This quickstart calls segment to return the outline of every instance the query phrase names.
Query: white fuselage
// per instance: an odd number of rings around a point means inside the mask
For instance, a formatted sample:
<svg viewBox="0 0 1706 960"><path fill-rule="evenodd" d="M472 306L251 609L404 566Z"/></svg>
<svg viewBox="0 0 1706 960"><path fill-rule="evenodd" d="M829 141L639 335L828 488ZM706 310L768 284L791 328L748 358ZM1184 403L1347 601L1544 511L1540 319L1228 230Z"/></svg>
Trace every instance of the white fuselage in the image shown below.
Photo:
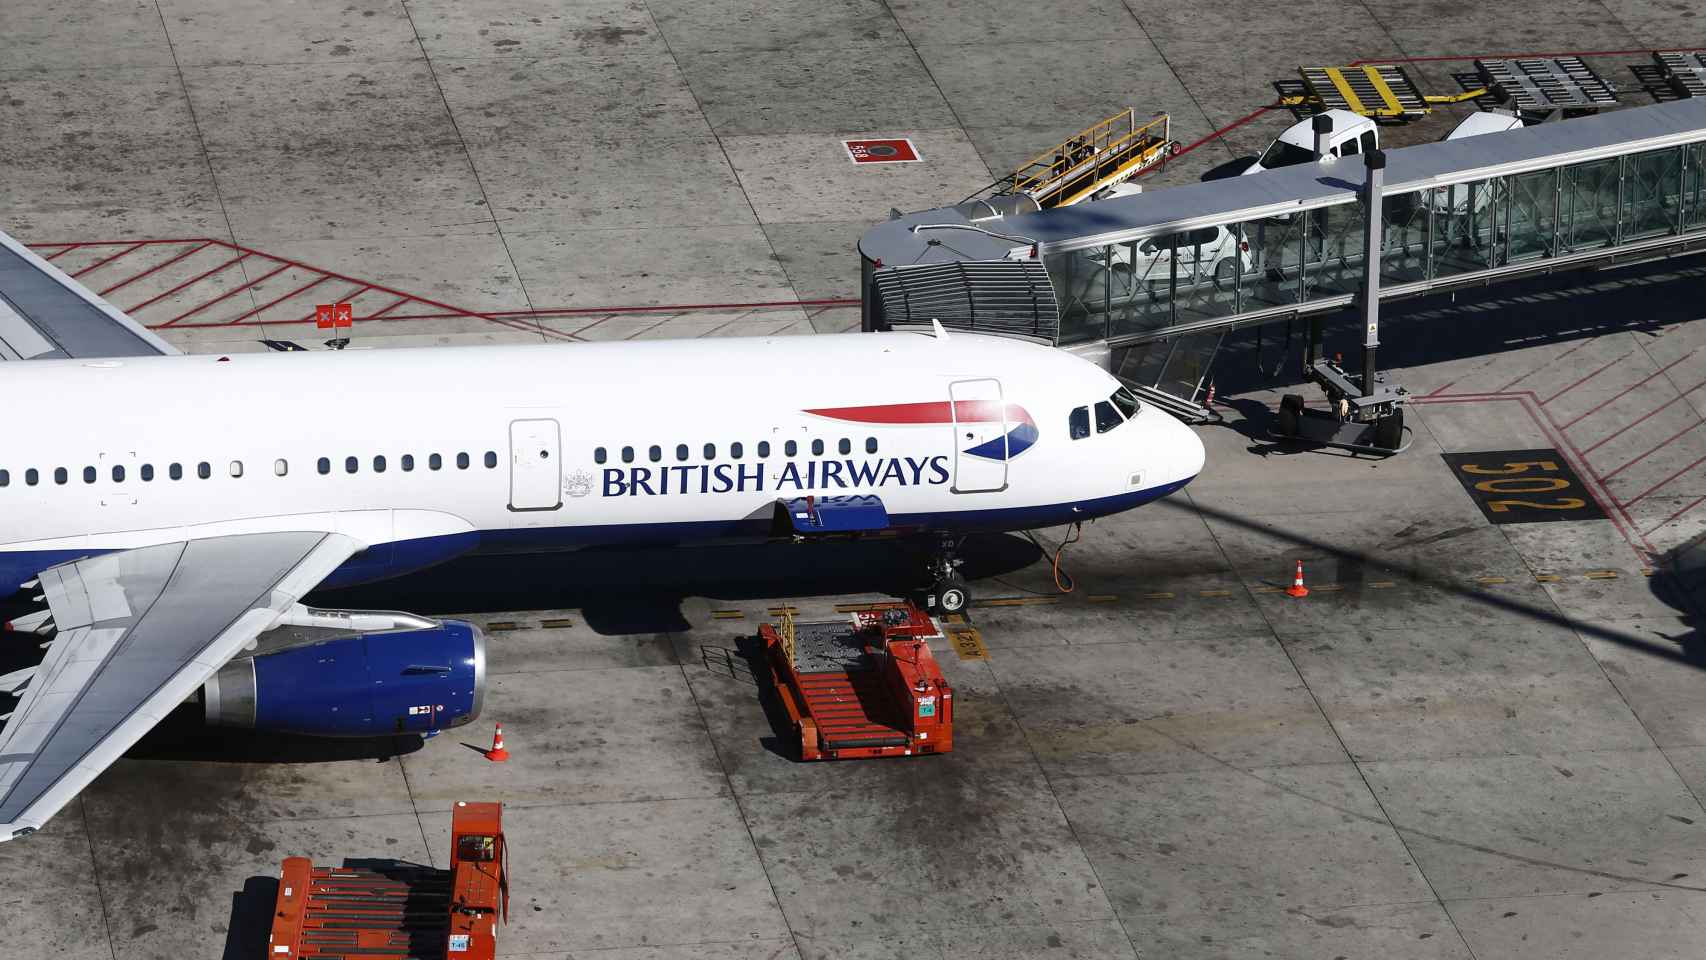
<svg viewBox="0 0 1706 960"><path fill-rule="evenodd" d="M0 379L0 405L10 413L0 431L0 573L0 595L50 562L98 552L230 532L312 528L350 533L370 549L344 580L389 576L474 549L546 550L616 542L676 542L748 534L768 522L778 500L874 493L897 526L925 529L1019 529L1116 512L1174 490L1201 470L1204 449L1191 431L1159 410L1143 408L1128 422L1073 440L1068 427L1075 410L1107 402L1120 384L1095 365L1048 347L1006 339L896 333L831 336L41 361L7 364Z"/></svg>

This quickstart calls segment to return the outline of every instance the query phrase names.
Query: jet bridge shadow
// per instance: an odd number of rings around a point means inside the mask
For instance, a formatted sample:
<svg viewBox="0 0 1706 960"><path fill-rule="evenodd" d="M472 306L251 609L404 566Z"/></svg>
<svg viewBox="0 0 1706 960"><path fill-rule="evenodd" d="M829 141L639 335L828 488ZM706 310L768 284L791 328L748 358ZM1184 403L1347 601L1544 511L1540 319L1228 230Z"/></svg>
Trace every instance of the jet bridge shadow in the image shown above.
<svg viewBox="0 0 1706 960"><path fill-rule="evenodd" d="M1378 357L1380 370L1393 370L1629 331L1656 334L1663 326L1701 319L1699 299L1679 295L1679 289L1706 283L1706 261L1696 257L1598 271L1588 270L1532 277L1480 288L1424 296L1383 306ZM1301 373L1310 320L1291 320L1289 337L1283 321L1229 335L1216 359L1212 378L1221 397L1304 382ZM1357 311L1347 310L1322 318L1324 353L1342 353L1348 370L1360 371L1363 332Z"/></svg>
<svg viewBox="0 0 1706 960"><path fill-rule="evenodd" d="M579 609L585 624L604 635L683 632L690 628L679 607L684 599L695 596L732 601L873 593L907 596L921 586L927 542L894 538L799 544L783 542L597 549L552 554L480 555L462 558L393 580L312 594L306 602L324 607L401 609L427 616L551 609ZM1023 569L1038 559L1038 547L1018 535L978 534L967 537L960 548L965 577L973 582Z"/></svg>

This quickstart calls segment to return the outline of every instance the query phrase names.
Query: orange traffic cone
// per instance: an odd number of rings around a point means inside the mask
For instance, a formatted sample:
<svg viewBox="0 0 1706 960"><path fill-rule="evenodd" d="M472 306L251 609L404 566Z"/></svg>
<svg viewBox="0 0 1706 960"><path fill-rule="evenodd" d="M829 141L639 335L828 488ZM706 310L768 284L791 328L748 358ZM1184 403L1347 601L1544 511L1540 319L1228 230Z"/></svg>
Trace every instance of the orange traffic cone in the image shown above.
<svg viewBox="0 0 1706 960"><path fill-rule="evenodd" d="M509 754L504 745L501 722L496 724L492 747L484 754L488 760L494 762L503 762L509 760Z"/></svg>
<svg viewBox="0 0 1706 960"><path fill-rule="evenodd" d="M1298 560L1296 566L1293 585L1285 591L1291 597L1300 598L1308 596L1309 592L1304 582L1303 562Z"/></svg>

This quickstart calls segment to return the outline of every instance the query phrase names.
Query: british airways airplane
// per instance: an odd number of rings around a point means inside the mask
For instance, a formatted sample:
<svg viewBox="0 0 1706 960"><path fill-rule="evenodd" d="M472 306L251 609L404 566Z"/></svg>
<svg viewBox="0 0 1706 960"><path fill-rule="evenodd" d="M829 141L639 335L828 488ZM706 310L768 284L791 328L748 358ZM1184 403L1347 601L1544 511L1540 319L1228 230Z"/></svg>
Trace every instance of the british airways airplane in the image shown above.
<svg viewBox="0 0 1706 960"><path fill-rule="evenodd" d="M0 507L0 599L18 592L37 607L7 624L9 646L45 648L41 663L0 676L0 840L34 832L165 715L199 693L210 723L312 735L430 734L478 715L485 677L484 640L471 624L388 612L315 610L300 602L313 589L391 578L479 550L539 554L591 546L879 533L921 535L935 544L927 585L941 609L960 610L968 599L952 548L966 532L1016 530L1093 519L1161 498L1191 481L1205 462L1201 441L1164 411L1143 407L1103 369L1046 345L945 332L233 355L183 355L15 241L0 233L0 359Z"/></svg>

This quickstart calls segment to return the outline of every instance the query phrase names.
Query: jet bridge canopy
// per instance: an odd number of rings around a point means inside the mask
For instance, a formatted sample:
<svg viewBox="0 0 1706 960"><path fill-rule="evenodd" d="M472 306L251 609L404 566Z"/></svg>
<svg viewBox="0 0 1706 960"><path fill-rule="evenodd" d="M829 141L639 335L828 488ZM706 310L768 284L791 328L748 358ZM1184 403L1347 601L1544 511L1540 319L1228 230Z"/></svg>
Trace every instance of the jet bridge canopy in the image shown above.
<svg viewBox="0 0 1706 960"><path fill-rule="evenodd" d="M1107 356L1115 372L1153 352L1131 349L1160 341L1216 343L1226 330L1342 309L1351 304L1364 274L1362 165L1340 159L1047 210L996 215L949 207L900 217L870 228L858 245L866 267L866 328L873 329L873 263L1042 262L1060 306L1056 345ZM1387 300L1541 272L1706 250L1706 98L1692 98L1471 137L1389 150L1381 218L1380 297Z"/></svg>

